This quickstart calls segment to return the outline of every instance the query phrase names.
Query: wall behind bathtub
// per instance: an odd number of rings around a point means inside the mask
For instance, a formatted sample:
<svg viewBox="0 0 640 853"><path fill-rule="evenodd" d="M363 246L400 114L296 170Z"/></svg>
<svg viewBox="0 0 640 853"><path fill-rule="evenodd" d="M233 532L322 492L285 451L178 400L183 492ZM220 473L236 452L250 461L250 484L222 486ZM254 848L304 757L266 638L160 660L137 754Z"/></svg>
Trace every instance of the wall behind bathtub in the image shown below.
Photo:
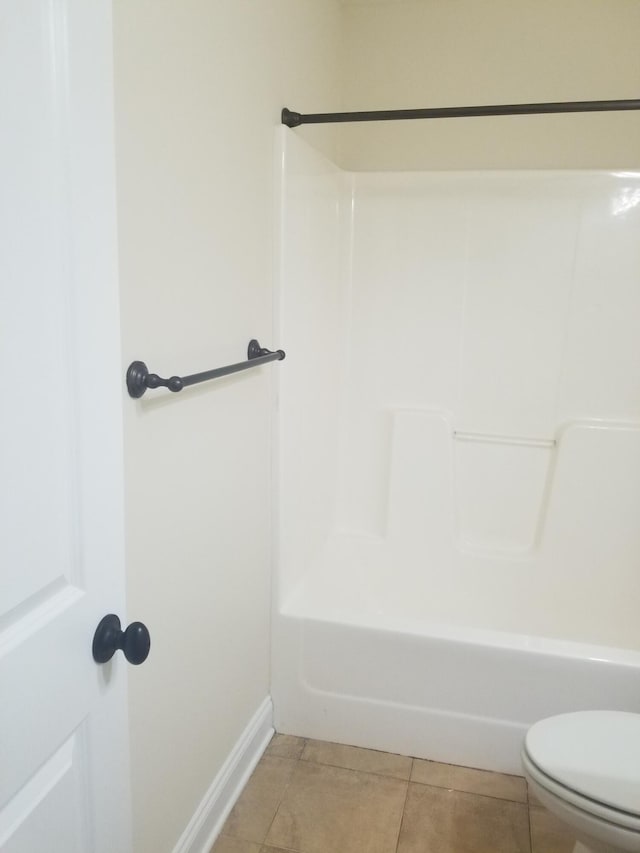
<svg viewBox="0 0 640 853"><path fill-rule="evenodd" d="M422 0L344 0L344 90L342 108L347 110L409 108L531 102L637 98L640 90L640 51L636 48L640 24L640 3L633 0ZM494 169L537 168L637 168L640 164L640 113L615 113L497 117L400 122L349 124L342 126L341 166L353 170ZM308 100L294 109L313 111Z"/></svg>
<svg viewBox="0 0 640 853"><path fill-rule="evenodd" d="M267 4L242 0L119 0L114 4L119 238L124 365L138 357L160 374L190 373L243 359L251 336L267 346L286 346L272 338L273 140L282 104L311 102L330 110L338 100L339 5L336 0L271 0ZM269 689L270 494L271 384L277 364L171 395L161 390L125 404L128 600L128 620L143 619L152 633L152 652L144 667L130 671L130 714L135 852L171 851L211 783ZM332 151L334 132L329 128L314 134L314 143Z"/></svg>

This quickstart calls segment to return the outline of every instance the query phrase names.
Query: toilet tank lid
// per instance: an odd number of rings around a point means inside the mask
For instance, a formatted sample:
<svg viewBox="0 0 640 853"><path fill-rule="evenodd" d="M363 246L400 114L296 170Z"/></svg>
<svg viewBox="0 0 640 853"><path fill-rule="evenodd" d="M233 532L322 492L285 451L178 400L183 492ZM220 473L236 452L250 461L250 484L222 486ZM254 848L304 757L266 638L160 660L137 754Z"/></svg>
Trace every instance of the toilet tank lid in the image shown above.
<svg viewBox="0 0 640 853"><path fill-rule="evenodd" d="M560 715L542 720L530 728L525 739L525 750L542 772L561 784L582 795L613 808L640 816L640 714L612 711L586 711Z"/></svg>

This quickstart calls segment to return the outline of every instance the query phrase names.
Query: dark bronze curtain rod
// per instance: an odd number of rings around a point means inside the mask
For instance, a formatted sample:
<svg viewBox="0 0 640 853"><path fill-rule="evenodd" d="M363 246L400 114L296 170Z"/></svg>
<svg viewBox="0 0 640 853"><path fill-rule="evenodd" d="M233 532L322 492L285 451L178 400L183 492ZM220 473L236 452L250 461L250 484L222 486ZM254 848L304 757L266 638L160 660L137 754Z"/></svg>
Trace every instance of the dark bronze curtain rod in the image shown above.
<svg viewBox="0 0 640 853"><path fill-rule="evenodd" d="M507 115L521 115L534 114L640 110L640 99L614 100L567 102L475 106L396 110L389 110L303 114L283 108L281 116L282 124L291 128L306 124L317 124L342 122L385 121L394 120L423 119Z"/></svg>

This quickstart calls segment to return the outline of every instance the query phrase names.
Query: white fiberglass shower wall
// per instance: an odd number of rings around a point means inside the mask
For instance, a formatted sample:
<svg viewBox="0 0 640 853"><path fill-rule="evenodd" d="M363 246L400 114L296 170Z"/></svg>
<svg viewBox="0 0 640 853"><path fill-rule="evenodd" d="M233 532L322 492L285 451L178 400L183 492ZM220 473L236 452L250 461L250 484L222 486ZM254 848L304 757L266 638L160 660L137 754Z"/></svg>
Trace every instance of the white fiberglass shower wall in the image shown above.
<svg viewBox="0 0 640 853"><path fill-rule="evenodd" d="M278 730L483 767L517 771L520 739L528 724L551 713L584 707L640 708L637 686L640 645L640 172L344 173L287 130L282 130L282 246L276 336L289 355L279 375L277 577L274 628L273 692Z"/></svg>

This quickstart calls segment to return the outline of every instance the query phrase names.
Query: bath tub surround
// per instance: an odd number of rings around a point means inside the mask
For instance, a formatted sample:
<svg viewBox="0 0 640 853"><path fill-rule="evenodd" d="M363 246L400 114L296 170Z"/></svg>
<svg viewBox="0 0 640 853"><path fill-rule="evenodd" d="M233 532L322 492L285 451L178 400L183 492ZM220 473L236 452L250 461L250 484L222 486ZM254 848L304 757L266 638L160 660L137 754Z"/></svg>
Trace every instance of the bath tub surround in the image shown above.
<svg viewBox="0 0 640 853"><path fill-rule="evenodd" d="M520 744L528 725L547 715L596 707L639 712L640 637L635 604L640 598L640 398L635 367L640 361L637 321L640 312L640 174L630 172L344 173L283 128L280 264L275 337L291 356L279 375L276 465L278 490L273 685L277 730L489 769L518 773Z"/></svg>

